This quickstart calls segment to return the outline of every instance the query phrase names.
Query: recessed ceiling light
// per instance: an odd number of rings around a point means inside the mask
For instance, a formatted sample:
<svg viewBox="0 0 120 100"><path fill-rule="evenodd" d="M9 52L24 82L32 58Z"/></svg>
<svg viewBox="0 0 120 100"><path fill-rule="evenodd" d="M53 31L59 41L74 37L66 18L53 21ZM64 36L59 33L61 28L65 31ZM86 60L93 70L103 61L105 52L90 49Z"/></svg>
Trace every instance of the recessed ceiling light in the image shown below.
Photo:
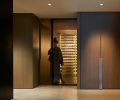
<svg viewBox="0 0 120 100"><path fill-rule="evenodd" d="M52 4L50 3L48 3L48 6L52 6Z"/></svg>
<svg viewBox="0 0 120 100"><path fill-rule="evenodd" d="M100 6L103 6L105 4L101 3L100 2Z"/></svg>

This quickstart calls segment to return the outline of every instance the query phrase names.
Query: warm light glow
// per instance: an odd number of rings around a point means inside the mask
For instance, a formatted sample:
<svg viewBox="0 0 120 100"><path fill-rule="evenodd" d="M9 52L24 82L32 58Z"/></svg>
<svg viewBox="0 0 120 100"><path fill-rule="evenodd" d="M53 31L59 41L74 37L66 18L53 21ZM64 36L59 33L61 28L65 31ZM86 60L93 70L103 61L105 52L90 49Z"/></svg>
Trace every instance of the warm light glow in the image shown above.
<svg viewBox="0 0 120 100"><path fill-rule="evenodd" d="M52 4L50 3L48 3L48 6L52 6Z"/></svg>
<svg viewBox="0 0 120 100"><path fill-rule="evenodd" d="M71 80L72 84L77 84L77 76L76 78L77 72L77 65L76 67L77 63L77 31L75 30L59 30L60 34L61 32L60 36L60 40L59 44L60 42L60 47L63 55L63 59L64 65L62 66L61 67L62 76L65 82L66 81L67 83L68 79L67 80L66 76L63 75L66 75L71 74L71 76L72 74L71 79L69 79L70 82Z"/></svg>
<svg viewBox="0 0 120 100"><path fill-rule="evenodd" d="M101 3L100 2L100 6L103 6L105 4Z"/></svg>

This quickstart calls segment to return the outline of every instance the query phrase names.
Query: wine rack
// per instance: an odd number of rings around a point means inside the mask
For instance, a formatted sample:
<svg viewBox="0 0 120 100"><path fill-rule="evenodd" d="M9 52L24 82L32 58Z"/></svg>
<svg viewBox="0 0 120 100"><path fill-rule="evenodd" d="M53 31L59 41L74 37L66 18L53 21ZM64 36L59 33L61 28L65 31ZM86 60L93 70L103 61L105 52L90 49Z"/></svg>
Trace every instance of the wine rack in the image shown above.
<svg viewBox="0 0 120 100"><path fill-rule="evenodd" d="M62 67L61 65L61 69L62 77L64 84L77 84L77 33L72 33L74 34L60 34L60 40L59 45L61 49L62 52L64 65Z"/></svg>

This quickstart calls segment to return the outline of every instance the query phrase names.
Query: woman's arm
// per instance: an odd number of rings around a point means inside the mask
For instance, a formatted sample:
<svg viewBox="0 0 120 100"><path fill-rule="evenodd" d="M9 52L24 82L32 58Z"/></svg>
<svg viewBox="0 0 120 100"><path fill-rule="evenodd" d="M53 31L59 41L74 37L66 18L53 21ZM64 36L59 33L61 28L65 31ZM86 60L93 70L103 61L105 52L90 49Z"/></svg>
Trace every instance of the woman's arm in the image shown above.
<svg viewBox="0 0 120 100"><path fill-rule="evenodd" d="M59 53L59 61L62 66L63 64L63 58L62 53L60 48Z"/></svg>
<svg viewBox="0 0 120 100"><path fill-rule="evenodd" d="M53 52L51 51L53 50L49 49L48 54L49 55Z"/></svg>

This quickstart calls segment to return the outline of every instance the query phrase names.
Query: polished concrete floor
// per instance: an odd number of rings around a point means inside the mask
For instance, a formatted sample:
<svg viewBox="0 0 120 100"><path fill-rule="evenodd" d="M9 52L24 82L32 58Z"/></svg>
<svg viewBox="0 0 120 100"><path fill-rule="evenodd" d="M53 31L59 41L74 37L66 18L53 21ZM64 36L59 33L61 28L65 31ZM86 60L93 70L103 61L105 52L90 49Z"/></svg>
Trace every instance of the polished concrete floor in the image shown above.
<svg viewBox="0 0 120 100"><path fill-rule="evenodd" d="M32 89L15 89L14 92L14 100L120 100L120 90L82 90L75 88L77 87L71 86L42 86Z"/></svg>

